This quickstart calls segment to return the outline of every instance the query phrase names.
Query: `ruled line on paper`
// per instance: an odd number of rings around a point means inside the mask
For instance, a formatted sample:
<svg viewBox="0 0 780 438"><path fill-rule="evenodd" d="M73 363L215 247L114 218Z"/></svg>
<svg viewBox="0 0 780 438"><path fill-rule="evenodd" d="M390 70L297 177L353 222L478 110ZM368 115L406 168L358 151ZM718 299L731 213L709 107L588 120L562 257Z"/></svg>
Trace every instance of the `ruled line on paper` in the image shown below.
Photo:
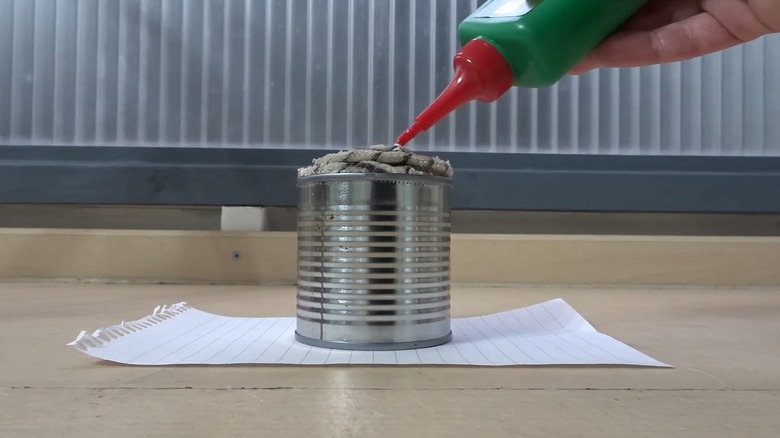
<svg viewBox="0 0 780 438"><path fill-rule="evenodd" d="M498 334L495 341L490 337L485 335L479 328L479 327L472 322L473 318L470 318L462 320L466 323L471 327L485 340L490 343L490 344L495 351L506 359L506 361L501 360L500 362L505 362L510 363L516 361L511 358L509 354L512 349L508 348L500 348L497 344L496 346L496 341L500 342L501 338L505 338L502 334ZM494 363L497 362L490 360Z"/></svg>
<svg viewBox="0 0 780 438"><path fill-rule="evenodd" d="M189 333L198 329L202 326L214 321L219 317L215 316L214 317L196 326L191 328L185 332L178 334L174 333L172 338L151 348L147 350L143 353L130 360L135 361L148 354L182 337L187 335Z"/></svg>
<svg viewBox="0 0 780 438"><path fill-rule="evenodd" d="M561 345L553 343L548 340L546 336L539 334L539 332L523 322L516 314L516 312L511 312L506 316L511 316L514 321L521 325L526 329L530 331L535 337L543 343L545 351L549 351L554 350L561 352L564 356L568 356L572 360L576 362L577 358L569 351L561 347ZM569 360L558 359L557 362L564 363L573 363Z"/></svg>
<svg viewBox="0 0 780 438"><path fill-rule="evenodd" d="M542 348L538 346L534 340L530 337L523 337L519 339L515 336L509 336L503 332L497 329L500 332L504 335L506 339L523 351L526 350L518 345L518 342L524 342L528 344L537 350L541 353L545 355L552 361L557 360L549 352ZM485 317L481 317L481 319L491 326L493 326L496 322L502 325L506 328L510 328L506 324L502 319L502 315L496 315L496 318L492 318L490 321L484 321L487 319ZM544 363L544 361L540 362L537 358L536 363Z"/></svg>
<svg viewBox="0 0 780 438"><path fill-rule="evenodd" d="M592 342L586 338L582 337L576 332L570 330L565 327L547 307L543 303L540 307L548 313L560 326L562 328L584 342L602 351L603 352L619 359L622 357L609 350L604 348L597 344Z"/></svg>
<svg viewBox="0 0 780 438"><path fill-rule="evenodd" d="M237 344L246 334L255 329L265 321L262 319L256 319L254 323L239 336L234 338L233 340L228 343L221 349L213 354L204 361L205 364L211 361L216 357L228 350L233 346Z"/></svg>
<svg viewBox="0 0 780 438"><path fill-rule="evenodd" d="M583 353L587 356L590 356L591 359L599 360L598 356L589 351L582 348L569 340L568 337L561 336L559 331L555 330L547 329L550 336L553 336L565 343L573 347L581 353ZM544 326L538 319L536 315L532 312L532 308L527 308L523 311L530 315L533 321L537 323L542 330L542 331L546 330Z"/></svg>

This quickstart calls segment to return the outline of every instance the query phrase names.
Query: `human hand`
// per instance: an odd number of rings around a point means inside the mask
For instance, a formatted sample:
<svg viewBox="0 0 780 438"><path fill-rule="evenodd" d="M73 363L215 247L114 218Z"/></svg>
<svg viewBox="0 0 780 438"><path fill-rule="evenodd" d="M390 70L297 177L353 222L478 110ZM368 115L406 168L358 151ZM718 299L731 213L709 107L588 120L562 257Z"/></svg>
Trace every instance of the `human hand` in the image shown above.
<svg viewBox="0 0 780 438"><path fill-rule="evenodd" d="M651 0L610 37L609 37L572 70L571 74L579 74L599 67L636 67L685 60L705 55L745 43L770 33L780 32L780 0Z"/></svg>

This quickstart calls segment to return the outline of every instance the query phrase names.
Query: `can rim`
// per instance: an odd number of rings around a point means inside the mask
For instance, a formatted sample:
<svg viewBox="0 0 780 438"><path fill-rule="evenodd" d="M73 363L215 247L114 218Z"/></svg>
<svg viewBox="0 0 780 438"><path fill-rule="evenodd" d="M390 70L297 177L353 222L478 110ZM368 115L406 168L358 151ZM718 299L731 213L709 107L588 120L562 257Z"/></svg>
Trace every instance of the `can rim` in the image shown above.
<svg viewBox="0 0 780 438"><path fill-rule="evenodd" d="M431 339L424 339L413 341L385 342L362 342L354 343L312 338L301 335L296 329L295 336L296 341L303 344L321 348L325 348L341 350L374 351L382 351L405 350L428 348L442 345L452 342L452 331L443 336Z"/></svg>
<svg viewBox="0 0 780 438"><path fill-rule="evenodd" d="M336 173L334 174L322 174L303 176L298 176L297 181L297 186L319 182L339 182L362 181L393 182L416 182L423 183L427 182L452 185L452 178L440 176L423 174L404 174L382 173Z"/></svg>

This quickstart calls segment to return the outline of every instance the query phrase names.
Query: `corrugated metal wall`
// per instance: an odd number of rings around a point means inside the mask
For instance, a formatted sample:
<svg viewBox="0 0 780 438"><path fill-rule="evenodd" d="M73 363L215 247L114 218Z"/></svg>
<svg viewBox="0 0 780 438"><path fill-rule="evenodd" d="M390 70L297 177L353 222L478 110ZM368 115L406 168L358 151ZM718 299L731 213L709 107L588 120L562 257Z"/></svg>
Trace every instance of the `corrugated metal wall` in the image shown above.
<svg viewBox="0 0 780 438"><path fill-rule="evenodd" d="M0 144L156 145L338 148L390 142L435 96L451 78L451 57L456 51L455 25L475 8L478 1L333 0L0 0ZM780 155L780 39L776 36L691 62L641 69L600 71L562 81L558 86L539 90L514 90L495 105L473 105L463 109L414 143L415 149L515 152L705 155Z"/></svg>

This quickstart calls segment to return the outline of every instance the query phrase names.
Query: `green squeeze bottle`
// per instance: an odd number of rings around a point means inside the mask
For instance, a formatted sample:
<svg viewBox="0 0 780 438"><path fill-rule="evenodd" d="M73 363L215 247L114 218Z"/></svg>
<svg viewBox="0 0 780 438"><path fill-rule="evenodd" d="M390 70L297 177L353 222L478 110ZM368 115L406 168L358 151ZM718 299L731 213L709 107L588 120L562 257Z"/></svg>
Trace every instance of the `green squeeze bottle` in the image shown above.
<svg viewBox="0 0 780 438"><path fill-rule="evenodd" d="M411 127L398 137L396 143L402 147L420 133L429 129L440 120L459 107L473 100L493 103L513 86L528 87L546 87L556 83L594 48L636 12L648 0L489 0L459 25L458 35L463 48L454 58L455 75L451 83L431 105L417 117Z"/></svg>

